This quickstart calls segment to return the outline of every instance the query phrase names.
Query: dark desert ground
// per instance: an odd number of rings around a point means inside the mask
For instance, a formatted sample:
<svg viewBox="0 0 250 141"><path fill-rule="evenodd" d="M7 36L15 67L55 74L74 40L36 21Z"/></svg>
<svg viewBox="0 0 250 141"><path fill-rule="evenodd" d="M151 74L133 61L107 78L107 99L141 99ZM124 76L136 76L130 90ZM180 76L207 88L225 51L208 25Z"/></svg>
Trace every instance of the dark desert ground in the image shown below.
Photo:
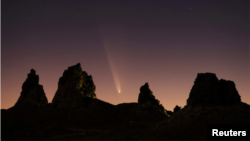
<svg viewBox="0 0 250 141"><path fill-rule="evenodd" d="M249 0L1 0L1 140L206 140L208 136L208 125L249 125L250 84L249 33Z"/></svg>

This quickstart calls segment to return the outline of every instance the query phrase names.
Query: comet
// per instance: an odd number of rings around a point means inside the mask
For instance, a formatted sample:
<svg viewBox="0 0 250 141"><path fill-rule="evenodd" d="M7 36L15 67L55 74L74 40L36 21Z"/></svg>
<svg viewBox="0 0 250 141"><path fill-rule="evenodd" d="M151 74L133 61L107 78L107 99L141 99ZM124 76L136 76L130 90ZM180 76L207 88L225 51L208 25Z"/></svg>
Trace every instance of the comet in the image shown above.
<svg viewBox="0 0 250 141"><path fill-rule="evenodd" d="M111 71L114 81L116 89L119 94L121 93L121 88L119 78L117 72L115 68L114 62L111 60L115 58L111 58L111 55L109 51L110 51L110 48L115 47L120 47L118 46L117 45L113 43L113 39L112 41L108 41L110 40L103 34L101 33L106 32L102 30L100 26L98 28L100 33L102 42L104 47L104 49L106 52L107 59L110 67Z"/></svg>
<svg viewBox="0 0 250 141"><path fill-rule="evenodd" d="M114 66L114 62L113 64L110 53L109 54L108 49L106 45L105 48L108 60L111 70L115 84L117 90L120 95L121 91L121 88L118 75L116 70Z"/></svg>

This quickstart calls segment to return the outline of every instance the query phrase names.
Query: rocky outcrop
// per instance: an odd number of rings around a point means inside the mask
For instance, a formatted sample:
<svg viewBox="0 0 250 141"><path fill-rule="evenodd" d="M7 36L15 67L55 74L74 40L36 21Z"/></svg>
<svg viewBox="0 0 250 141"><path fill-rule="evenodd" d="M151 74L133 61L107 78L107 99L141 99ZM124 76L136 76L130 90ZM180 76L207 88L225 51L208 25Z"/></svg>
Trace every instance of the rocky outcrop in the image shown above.
<svg viewBox="0 0 250 141"><path fill-rule="evenodd" d="M149 88L149 87L148 83L145 83L145 85L141 86L138 100L138 104L144 108L145 109L154 109L159 111L162 112L167 115L166 109L163 107L159 100L155 99L155 96L154 96L152 91Z"/></svg>
<svg viewBox="0 0 250 141"><path fill-rule="evenodd" d="M31 69L29 75L28 73L28 78L26 80L23 84L22 87L22 91L20 96L18 100L15 105L16 106L17 106L23 103L30 103L34 104L38 106L47 105L48 103L48 101L46 97L44 92L43 87L42 85L39 85L39 77L40 76L36 75L36 71L33 69Z"/></svg>
<svg viewBox="0 0 250 141"><path fill-rule="evenodd" d="M215 74L211 73L199 73L196 79L192 88L188 99L187 100L187 106L206 105L228 105L237 104L241 103L241 99L240 97L233 81L227 81L223 79L219 80L218 79Z"/></svg>
<svg viewBox="0 0 250 141"><path fill-rule="evenodd" d="M92 76L87 74L86 72L82 70L80 63L70 67L66 70L64 71L63 75L59 80L58 85L58 89L52 101L52 105L55 107L68 109L77 108L79 108L88 105L88 101L94 98L96 98L95 90L95 86L93 82Z"/></svg>
<svg viewBox="0 0 250 141"><path fill-rule="evenodd" d="M181 107L180 107L177 105L176 105L173 111L175 113L181 109Z"/></svg>

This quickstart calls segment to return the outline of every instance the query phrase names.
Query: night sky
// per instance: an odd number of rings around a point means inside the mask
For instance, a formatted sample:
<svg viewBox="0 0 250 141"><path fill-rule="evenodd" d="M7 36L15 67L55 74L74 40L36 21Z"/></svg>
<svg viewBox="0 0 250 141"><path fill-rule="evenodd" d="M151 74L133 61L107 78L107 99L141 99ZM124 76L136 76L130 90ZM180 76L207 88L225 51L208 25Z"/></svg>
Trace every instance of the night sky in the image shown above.
<svg viewBox="0 0 250 141"><path fill-rule="evenodd" d="M103 0L97 1L91 0L1 0L1 108L6 109L12 107L20 96L22 85L26 79L29 72L33 68L39 76L39 82L43 87L49 102L51 102L57 90L59 78L68 67L81 63L82 69L92 76L96 87L97 98L115 105L121 103L137 102L141 86L148 82L151 91L167 110L172 110L177 105L184 107L198 73L212 72L216 74L218 78L234 81L243 102L250 103L249 50L249 0L121 0Z"/></svg>

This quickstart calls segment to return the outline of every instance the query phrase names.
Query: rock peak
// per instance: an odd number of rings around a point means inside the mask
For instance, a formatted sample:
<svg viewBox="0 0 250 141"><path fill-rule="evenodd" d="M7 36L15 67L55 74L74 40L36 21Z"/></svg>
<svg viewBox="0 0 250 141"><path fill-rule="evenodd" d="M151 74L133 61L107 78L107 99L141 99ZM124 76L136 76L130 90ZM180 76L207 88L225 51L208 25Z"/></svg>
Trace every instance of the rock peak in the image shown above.
<svg viewBox="0 0 250 141"><path fill-rule="evenodd" d="M141 85L140 92L143 93L152 93L152 92L149 88L149 86L147 82L142 86Z"/></svg>
<svg viewBox="0 0 250 141"><path fill-rule="evenodd" d="M78 66L81 66L81 64L79 63L75 64Z"/></svg>
<svg viewBox="0 0 250 141"><path fill-rule="evenodd" d="M30 74L34 74L35 76L36 72L34 69L31 69L30 72Z"/></svg>
<svg viewBox="0 0 250 141"><path fill-rule="evenodd" d="M177 105L176 105L173 111L175 113L181 109L181 107Z"/></svg>
<svg viewBox="0 0 250 141"><path fill-rule="evenodd" d="M197 77L192 88L188 99L187 100L187 106L206 105L229 105L239 103L241 103L240 95L239 95L237 90L233 81L228 81L223 79L219 80L218 79L214 73L198 73Z"/></svg>
<svg viewBox="0 0 250 141"><path fill-rule="evenodd" d="M78 64L68 67L69 68L81 68L81 64L80 63L76 63Z"/></svg>
<svg viewBox="0 0 250 141"><path fill-rule="evenodd" d="M46 97L44 92L43 87L42 85L39 85L39 77L40 76L36 75L36 71L33 69L31 69L29 75L28 73L28 77L25 81L22 86L22 91L20 96L16 104L14 105L18 105L22 103L26 103L26 102L35 104L39 106L48 104L48 101Z"/></svg>
<svg viewBox="0 0 250 141"><path fill-rule="evenodd" d="M141 86L138 100L138 104L142 106L144 109L148 109L148 108L157 110L167 115L166 110L162 105L159 100L155 99L155 96L154 96L152 91L149 88L149 87L148 83L146 83L142 86Z"/></svg>
<svg viewBox="0 0 250 141"><path fill-rule="evenodd" d="M58 89L52 101L52 105L55 107L65 108L69 109L76 108L83 106L84 104L83 98L96 98L95 89L95 87L92 76L87 74L87 72L83 71L82 70L80 63L76 64L76 65L68 67L68 69L64 71L63 75L59 80L58 85Z"/></svg>

